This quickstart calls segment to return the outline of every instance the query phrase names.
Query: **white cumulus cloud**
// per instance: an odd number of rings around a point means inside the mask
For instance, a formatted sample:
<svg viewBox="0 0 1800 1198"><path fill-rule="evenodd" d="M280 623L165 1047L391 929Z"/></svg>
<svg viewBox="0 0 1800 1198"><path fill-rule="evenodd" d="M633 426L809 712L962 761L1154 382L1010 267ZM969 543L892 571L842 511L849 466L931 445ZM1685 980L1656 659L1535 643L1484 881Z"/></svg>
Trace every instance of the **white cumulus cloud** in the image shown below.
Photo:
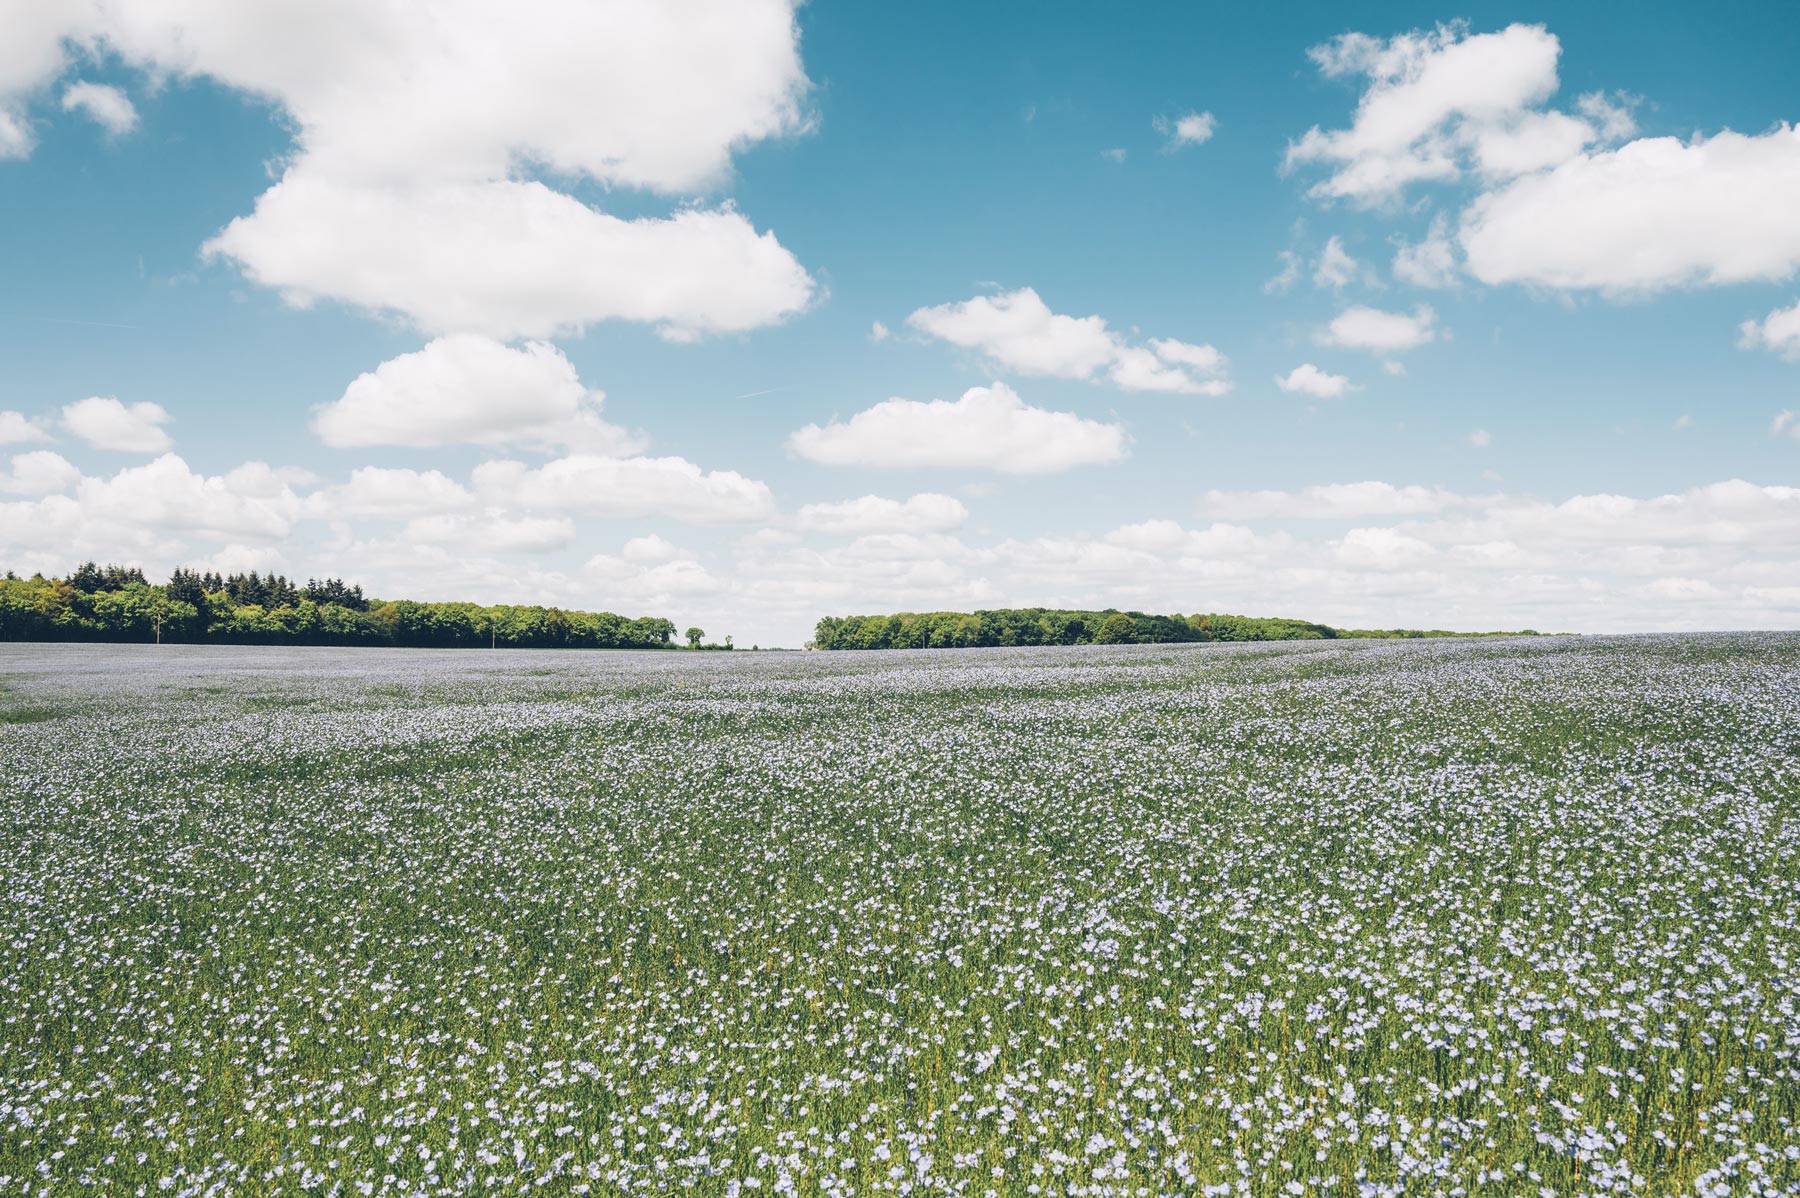
<svg viewBox="0 0 1800 1198"><path fill-rule="evenodd" d="M1800 270L1800 223L1791 215L1800 209L1800 129L1784 125L1752 137L1729 131L1687 142L1670 137L1636 139L1616 149L1580 154L1545 172L1528 175L1478 197L1462 215L1460 239L1470 273L1488 284L1517 283L1560 289L1587 289L1616 294L1640 294L1678 286L1782 280Z"/></svg>
<svg viewBox="0 0 1800 1198"><path fill-rule="evenodd" d="M1771 311L1762 321L1750 320L1740 325L1740 345L1746 349L1762 348L1776 353L1788 360L1800 361L1800 301L1791 306Z"/></svg>
<svg viewBox="0 0 1800 1198"><path fill-rule="evenodd" d="M1215 135L1217 123L1211 111L1191 112L1176 117L1158 116L1152 122L1154 130L1166 139L1164 149L1172 151L1188 146L1203 144Z"/></svg>
<svg viewBox="0 0 1800 1198"><path fill-rule="evenodd" d="M541 553L560 548L574 541L576 534L574 522L568 516L524 516L499 513L443 514L418 517L406 523L403 536L410 541L431 545L444 545L490 553Z"/></svg>
<svg viewBox="0 0 1800 1198"><path fill-rule="evenodd" d="M774 496L766 484L731 471L706 471L682 458L614 458L576 452L534 468L516 461L485 462L472 472L473 486L482 499L500 506L618 518L658 516L691 523L720 525L764 522L775 514Z"/></svg>
<svg viewBox="0 0 1800 1198"><path fill-rule="evenodd" d="M93 448L138 453L161 453L171 448L172 440L161 426L172 420L167 411L156 403L144 402L127 405L113 397L90 397L64 406L61 413L61 427Z"/></svg>
<svg viewBox="0 0 1800 1198"><path fill-rule="evenodd" d="M807 531L841 535L859 535L895 532L944 532L961 526L969 516L966 507L954 497L935 493L919 493L903 501L872 495L834 503L808 504L800 508L796 516L796 526Z"/></svg>
<svg viewBox="0 0 1800 1198"><path fill-rule="evenodd" d="M21 158L29 154L35 143L35 139L28 121L15 105L7 105L0 101L0 159Z"/></svg>
<svg viewBox="0 0 1800 1198"><path fill-rule="evenodd" d="M378 518L400 518L455 512L472 506L476 499L464 486L437 470L420 471L406 468L361 467L354 470L348 480L316 491L305 498L305 510L308 515L329 519L353 517Z"/></svg>
<svg viewBox="0 0 1800 1198"><path fill-rule="evenodd" d="M650 322L671 340L753 329L802 310L813 297L812 279L786 249L731 208L685 209L667 218L619 219L535 181L502 180L447 184L418 189L348 185L322 177L291 174L259 198L254 214L234 220L204 247L206 254L235 260L254 281L275 289L297 307L332 298L372 312L399 314L426 332L472 331L507 340L572 332L604 319Z"/></svg>
<svg viewBox="0 0 1800 1198"><path fill-rule="evenodd" d="M1437 554L1435 548L1426 541L1391 528L1363 527L1349 530L1335 546L1336 560L1353 569L1389 570L1415 566Z"/></svg>
<svg viewBox="0 0 1800 1198"><path fill-rule="evenodd" d="M476 334L457 334L435 340L420 350L394 358L352 381L341 398L318 411L312 426L326 444L336 447L391 446L428 447L450 444L562 446L618 455L640 451L642 440L600 418L602 395L583 386L572 363L553 345L533 341L515 349Z"/></svg>
<svg viewBox="0 0 1800 1198"><path fill-rule="evenodd" d="M1304 363L1296 367L1284 376L1277 376L1275 381L1283 391L1308 395L1324 399L1339 398L1354 388L1347 376L1329 373L1311 363Z"/></svg>
<svg viewBox="0 0 1800 1198"><path fill-rule="evenodd" d="M596 554L584 564L583 573L588 588L602 587L604 592L640 609L666 610L672 607L687 608L694 597L716 594L728 590L728 584L714 575L697 560L669 546L675 554L666 560L649 561L632 555L632 546L644 538L627 542L622 554ZM720 622L707 615L704 620L717 628ZM740 619L744 613L738 608L733 616Z"/></svg>
<svg viewBox="0 0 1800 1198"><path fill-rule="evenodd" d="M1353 306L1334 318L1318 339L1324 344L1360 349L1386 354L1403 352L1432 341L1438 337L1435 313L1429 306L1421 306L1411 314L1386 311L1366 306Z"/></svg>
<svg viewBox="0 0 1800 1198"><path fill-rule="evenodd" d="M1471 35L1459 22L1384 40L1354 32L1313 48L1308 54L1328 77L1362 77L1368 81L1349 129L1325 131L1316 126L1287 148L1287 165L1322 163L1333 172L1310 189L1315 196L1371 203L1393 200L1411 182L1454 180L1466 169L1475 146L1484 139L1535 136L1520 129L1532 119L1529 111L1550 97L1557 88L1558 39L1541 26L1515 24L1498 32Z"/></svg>
<svg viewBox="0 0 1800 1198"><path fill-rule="evenodd" d="M124 136L137 126L138 114L129 98L119 88L79 80L65 89L61 103L64 111L79 111L101 126L110 137Z"/></svg>
<svg viewBox="0 0 1800 1198"><path fill-rule="evenodd" d="M620 555L626 561L641 564L653 564L670 561L686 556L677 546L656 533L628 539L623 546Z"/></svg>
<svg viewBox="0 0 1800 1198"><path fill-rule="evenodd" d="M1223 395L1230 390L1227 359L1213 346L1168 339L1150 339L1146 345L1133 345L1098 316L1074 317L1053 312L1032 287L916 310L907 319L915 330L962 347L977 350L993 363L1023 375L1091 380L1104 377L1125 390Z"/></svg>
<svg viewBox="0 0 1800 1198"><path fill-rule="evenodd" d="M797 311L812 297L813 281L786 250L728 207L677 210L672 216L619 220L529 178L530 174L673 195L698 195L724 182L736 151L811 127L792 0L698 0L675 7L652 0L524 0L501 7L466 3L439 4L427 16L408 5L373 3L320 8L306 0L271 0L247 20L233 5L69 0L54 5L12 5L0 68L0 153L29 153L32 139L25 108L76 57L113 59L153 77L203 78L276 106L294 128L294 146L274 187L207 247L297 303L327 298L404 318L429 332L477 331L504 338L548 335L608 319L647 320L677 338L758 327ZM97 116L109 110L96 91L71 91L75 103Z"/></svg>
<svg viewBox="0 0 1800 1198"><path fill-rule="evenodd" d="M1341 238L1333 234L1328 240L1315 265L1313 276L1314 285L1318 287L1340 289L1355 279L1358 267L1358 263L1343 246Z"/></svg>
<svg viewBox="0 0 1800 1198"><path fill-rule="evenodd" d="M1451 286L1456 282L1457 268L1454 244L1448 232L1448 223L1441 214L1433 219L1426 237L1417 243L1398 242L1393 261L1393 275L1401 281L1424 288L1442 288Z"/></svg>
<svg viewBox="0 0 1800 1198"><path fill-rule="evenodd" d="M1403 515L1432 513L1470 501L1446 489L1415 485L1399 486L1376 479L1353 483L1313 485L1296 490L1206 491L1197 508L1205 516L1230 520L1281 519L1355 519L1380 515Z"/></svg>
<svg viewBox="0 0 1800 1198"><path fill-rule="evenodd" d="M182 537L197 536L239 541L274 542L289 536L301 515L302 501L292 486L306 475L250 461L222 475L210 476L193 471L181 457L170 453L105 477L83 477L71 483L61 464L39 461L26 467L56 489L34 501L0 505L0 548L23 548L119 557Z"/></svg>
<svg viewBox="0 0 1800 1198"><path fill-rule="evenodd" d="M895 398L878 403L843 422L807 425L789 436L788 447L808 460L831 465L979 468L1014 474L1054 473L1080 465L1116 462L1126 457L1128 440L1124 427L1030 406L1002 382L971 389L956 401L917 401Z"/></svg>
<svg viewBox="0 0 1800 1198"><path fill-rule="evenodd" d="M0 491L36 498L65 492L79 481L82 475L79 469L60 455L48 450L39 450L13 455L10 460L10 470L0 474Z"/></svg>
<svg viewBox="0 0 1800 1198"><path fill-rule="evenodd" d="M42 441L50 439L48 434L39 423L14 410L0 410L0 445Z"/></svg>
<svg viewBox="0 0 1800 1198"><path fill-rule="evenodd" d="M1312 49L1311 56L1326 75L1366 81L1350 127L1328 131L1315 127L1288 147L1288 166L1323 165L1332 173L1311 188L1313 196L1394 206L1411 183L1475 181L1482 189L1460 214L1454 239L1467 272L1481 282L1630 296L1672 288L1787 279L1800 272L1800 225L1788 215L1800 208L1800 130L1785 122L1757 135L1728 130L1687 138L1638 136L1634 96L1596 91L1579 95L1570 111L1547 107L1558 86L1559 39L1542 26L1515 24L1497 32L1473 34L1460 22L1385 40L1354 32ZM1401 247L1393 265L1396 278L1421 286L1445 286L1455 278L1456 258L1447 222L1435 222L1426 241Z"/></svg>

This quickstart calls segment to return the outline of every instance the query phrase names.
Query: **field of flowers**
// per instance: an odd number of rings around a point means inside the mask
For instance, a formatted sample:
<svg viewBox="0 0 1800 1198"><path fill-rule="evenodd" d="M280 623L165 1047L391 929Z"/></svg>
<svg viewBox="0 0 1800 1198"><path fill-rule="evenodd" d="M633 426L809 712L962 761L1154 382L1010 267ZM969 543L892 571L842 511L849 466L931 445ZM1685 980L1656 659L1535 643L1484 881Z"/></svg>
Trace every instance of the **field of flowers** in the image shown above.
<svg viewBox="0 0 1800 1198"><path fill-rule="evenodd" d="M802 655L0 646L0 1195L659 1193L709 1195L1750 1195L1800 1191L1800 635L991 650Z"/></svg>

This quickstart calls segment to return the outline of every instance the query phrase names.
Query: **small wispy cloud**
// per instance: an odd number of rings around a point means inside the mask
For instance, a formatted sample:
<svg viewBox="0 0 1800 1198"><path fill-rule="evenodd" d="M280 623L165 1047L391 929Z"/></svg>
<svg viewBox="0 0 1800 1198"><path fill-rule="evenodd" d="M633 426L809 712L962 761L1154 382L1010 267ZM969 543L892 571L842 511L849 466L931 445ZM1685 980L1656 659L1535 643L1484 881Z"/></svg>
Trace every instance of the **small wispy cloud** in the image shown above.
<svg viewBox="0 0 1800 1198"><path fill-rule="evenodd" d="M110 137L120 137L130 132L138 124L138 113L128 97L116 87L79 81L70 85L64 92L61 105L65 111L79 111L101 126Z"/></svg>
<svg viewBox="0 0 1800 1198"><path fill-rule="evenodd" d="M1164 151L1171 151L1206 142L1215 135L1217 124L1216 119L1211 112L1191 112L1174 118L1163 116L1154 118L1152 123L1154 130L1165 138Z"/></svg>

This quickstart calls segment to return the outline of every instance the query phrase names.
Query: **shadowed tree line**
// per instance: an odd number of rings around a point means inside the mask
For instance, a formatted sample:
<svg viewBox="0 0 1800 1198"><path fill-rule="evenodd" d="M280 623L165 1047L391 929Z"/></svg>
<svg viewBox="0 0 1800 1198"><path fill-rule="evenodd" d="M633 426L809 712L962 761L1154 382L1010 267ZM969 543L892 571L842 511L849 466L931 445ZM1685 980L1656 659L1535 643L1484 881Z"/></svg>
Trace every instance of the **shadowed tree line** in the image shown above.
<svg viewBox="0 0 1800 1198"><path fill-rule="evenodd" d="M1097 611L1028 608L962 612L907 613L823 618L817 623L814 645L820 649L966 648L1007 646L1256 641L1375 638L1389 639L1478 635L1515 635L1500 633L1468 634L1437 630L1344 630L1297 619L1243 616L1217 613L1158 615L1109 609ZM1529 629L1516 635L1534 635Z"/></svg>
<svg viewBox="0 0 1800 1198"><path fill-rule="evenodd" d="M334 578L310 579L300 586L279 574L199 572L177 568L165 585L150 584L140 568L85 563L62 579L8 575L0 581L0 641L179 642L447 647L569 648L670 648L676 627L670 620L536 606L394 601L366 598L361 587Z"/></svg>

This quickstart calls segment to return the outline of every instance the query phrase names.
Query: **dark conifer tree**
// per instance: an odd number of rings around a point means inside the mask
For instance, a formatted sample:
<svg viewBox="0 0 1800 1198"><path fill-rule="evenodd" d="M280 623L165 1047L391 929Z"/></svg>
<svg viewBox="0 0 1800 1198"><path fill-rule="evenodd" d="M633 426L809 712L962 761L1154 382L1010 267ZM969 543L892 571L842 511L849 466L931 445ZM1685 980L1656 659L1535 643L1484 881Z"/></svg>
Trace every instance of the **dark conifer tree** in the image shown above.
<svg viewBox="0 0 1800 1198"><path fill-rule="evenodd" d="M200 611L204 611L206 591L201 576L196 572L183 568L177 568L173 572L165 590L170 600L190 604Z"/></svg>

